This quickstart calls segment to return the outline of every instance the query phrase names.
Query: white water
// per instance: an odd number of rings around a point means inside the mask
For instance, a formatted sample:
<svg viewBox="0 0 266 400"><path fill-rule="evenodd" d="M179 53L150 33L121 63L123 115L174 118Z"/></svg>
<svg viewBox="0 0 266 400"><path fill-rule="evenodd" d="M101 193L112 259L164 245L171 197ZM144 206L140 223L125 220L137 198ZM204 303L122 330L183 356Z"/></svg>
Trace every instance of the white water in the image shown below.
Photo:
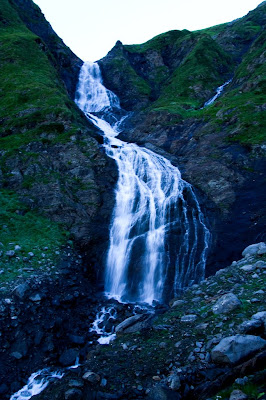
<svg viewBox="0 0 266 400"><path fill-rule="evenodd" d="M222 85L217 88L216 90L216 94L206 102L205 102L203 107L201 108L203 108L212 104L213 104L216 99L220 96L223 91L226 85L227 86L230 82L231 84L232 79L230 79L230 80L226 82Z"/></svg>
<svg viewBox="0 0 266 400"><path fill-rule="evenodd" d="M76 96L76 103L85 114L101 131L104 138L104 145L107 155L115 160L118 167L119 175L116 191L116 201L110 231L110 243L106 261L105 282L105 288L107 295L120 301L152 303L154 300L161 301L165 298L176 294L179 289L204 279L206 258L210 235L204 223L204 219L199 204L191 186L181 178L180 171L165 158L135 144L124 142L115 137L119 134L124 117L121 111L118 98L103 86L99 66L95 63L85 62L81 70Z"/></svg>
<svg viewBox="0 0 266 400"><path fill-rule="evenodd" d="M117 337L116 336L116 335L113 328L111 332L106 331L106 325L110 320L114 321L116 319L117 315L116 309L113 307L107 307L109 308L102 307L100 311L97 313L95 321L93 323L91 329L90 327L90 332L94 332L101 336L98 340L98 344L108 344Z"/></svg>
<svg viewBox="0 0 266 400"><path fill-rule="evenodd" d="M38 394L42 392L49 384L52 380L56 379L60 379L64 376L64 372L57 371L53 372L48 369L44 369L34 373L30 376L26 385L16 393L11 396L10 400L28 400L32 398L33 396Z"/></svg>

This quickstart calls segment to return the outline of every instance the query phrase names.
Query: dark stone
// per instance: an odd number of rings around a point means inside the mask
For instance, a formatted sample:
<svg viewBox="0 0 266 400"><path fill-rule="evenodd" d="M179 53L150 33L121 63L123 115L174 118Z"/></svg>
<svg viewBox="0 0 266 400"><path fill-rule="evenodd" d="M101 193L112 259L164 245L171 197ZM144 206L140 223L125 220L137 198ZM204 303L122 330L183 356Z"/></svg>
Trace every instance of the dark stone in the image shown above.
<svg viewBox="0 0 266 400"><path fill-rule="evenodd" d="M66 393L65 391L65 400L82 400L83 396L83 394L81 390L74 388L73 389L69 389Z"/></svg>
<svg viewBox="0 0 266 400"><path fill-rule="evenodd" d="M67 349L69 350L65 350L61 355L59 359L59 362L64 366L70 366L75 364L76 359L78 355L78 351L74 349Z"/></svg>
<svg viewBox="0 0 266 400"><path fill-rule="evenodd" d="M181 398L179 394L165 387L163 387L158 385L154 387L150 390L150 391L147 398L151 400L180 400Z"/></svg>
<svg viewBox="0 0 266 400"><path fill-rule="evenodd" d="M85 342L85 337L83 336L81 336L69 334L69 336L68 334L71 343L76 344L84 344Z"/></svg>
<svg viewBox="0 0 266 400"><path fill-rule="evenodd" d="M7 385L3 383L3 384L0 385L0 394L5 394L8 390L8 386Z"/></svg>

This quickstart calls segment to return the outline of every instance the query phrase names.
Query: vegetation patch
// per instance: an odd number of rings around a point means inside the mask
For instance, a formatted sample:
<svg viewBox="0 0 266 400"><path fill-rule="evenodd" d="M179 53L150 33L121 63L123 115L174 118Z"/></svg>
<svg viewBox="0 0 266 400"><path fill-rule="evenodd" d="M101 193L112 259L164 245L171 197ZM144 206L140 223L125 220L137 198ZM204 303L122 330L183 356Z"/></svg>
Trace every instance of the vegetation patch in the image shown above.
<svg viewBox="0 0 266 400"><path fill-rule="evenodd" d="M68 233L58 224L41 215L36 212L29 209L26 205L19 201L18 197L15 193L1 188L0 193L0 256L0 282L11 281L17 277L21 277L35 270L45 267L53 267L57 260L61 246L65 244L68 238Z"/></svg>

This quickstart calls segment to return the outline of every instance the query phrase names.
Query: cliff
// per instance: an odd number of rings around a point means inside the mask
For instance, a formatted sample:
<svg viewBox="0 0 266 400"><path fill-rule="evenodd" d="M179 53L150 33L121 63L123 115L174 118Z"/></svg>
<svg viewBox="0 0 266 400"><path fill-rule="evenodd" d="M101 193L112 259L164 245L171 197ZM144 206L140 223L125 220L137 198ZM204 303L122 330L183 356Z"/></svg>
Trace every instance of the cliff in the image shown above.
<svg viewBox="0 0 266 400"><path fill-rule="evenodd" d="M209 273L230 261L238 255L243 245L263 237L265 222L265 182L262 174L265 169L265 34L266 6L263 2L259 7L238 20L199 31L172 31L159 35L143 44L137 45L123 45L119 40L109 54L99 61L103 74L105 85L119 96L124 107L133 113L120 137L124 140L136 142L164 155L180 168L183 178L192 183L197 192L205 211L213 237L212 251L209 257ZM205 102L215 95L216 89L230 80L222 93L212 105L204 106Z"/></svg>

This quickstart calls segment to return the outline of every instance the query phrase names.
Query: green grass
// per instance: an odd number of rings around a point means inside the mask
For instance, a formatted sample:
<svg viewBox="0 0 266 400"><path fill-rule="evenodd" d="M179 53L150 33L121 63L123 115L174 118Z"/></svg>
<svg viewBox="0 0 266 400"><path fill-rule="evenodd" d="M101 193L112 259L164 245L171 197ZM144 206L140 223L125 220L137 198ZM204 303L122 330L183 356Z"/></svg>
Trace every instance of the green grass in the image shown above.
<svg viewBox="0 0 266 400"><path fill-rule="evenodd" d="M131 53L144 53L148 51L153 50L161 51L162 48L168 46L177 46L182 42L184 38L191 34L188 30L183 30L181 31L177 30L173 30L156 36L150 40L142 44L130 45L124 45L125 49Z"/></svg>
<svg viewBox="0 0 266 400"><path fill-rule="evenodd" d="M67 132L71 129L80 127L80 117L69 98L65 88L54 66L53 56L49 52L40 39L30 31L26 27L19 17L17 13L7 0L1 0L0 35L0 84L0 148L7 150L15 150L34 140L39 140L41 135L45 136L53 132L56 136Z"/></svg>
<svg viewBox="0 0 266 400"><path fill-rule="evenodd" d="M68 234L59 224L55 223L34 211L32 211L24 204L20 202L17 195L11 191L2 189L0 192L0 250L3 254L0 258L0 282L10 281L21 275L26 274L25 269L31 268L35 270L43 266L53 266L58 257L56 253L67 240ZM4 254L9 250L14 250L15 245L19 245L22 250L17 251L15 256L10 258ZM33 252L35 256L26 261L23 261L24 256L28 258L28 252ZM45 257L41 256L45 253ZM46 246L49 249L45 250Z"/></svg>
<svg viewBox="0 0 266 400"><path fill-rule="evenodd" d="M181 107L187 109L197 109L202 103L206 90L210 90L224 82L224 75L229 74L232 69L232 62L231 57L224 52L209 36L199 36L194 47L180 65L174 72L162 91L161 95L157 101L152 106L153 109L171 109L176 108L177 113Z"/></svg>

